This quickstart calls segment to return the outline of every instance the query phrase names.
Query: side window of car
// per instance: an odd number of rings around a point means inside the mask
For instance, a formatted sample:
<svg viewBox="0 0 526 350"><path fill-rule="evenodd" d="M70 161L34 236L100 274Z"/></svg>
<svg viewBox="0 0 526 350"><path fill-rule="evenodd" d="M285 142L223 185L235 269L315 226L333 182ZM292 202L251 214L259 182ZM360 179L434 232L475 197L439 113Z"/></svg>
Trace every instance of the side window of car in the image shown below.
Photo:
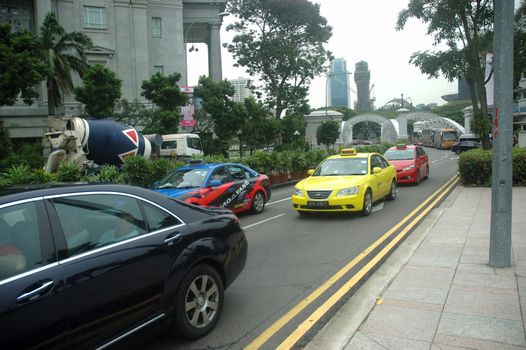
<svg viewBox="0 0 526 350"><path fill-rule="evenodd" d="M247 174L249 173L244 171L244 169L238 166L230 166L228 169L231 175L234 179L235 181L244 180L248 178Z"/></svg>
<svg viewBox="0 0 526 350"><path fill-rule="evenodd" d="M217 168L212 175L211 179L214 180L220 180L222 184L227 183L233 181L233 180L225 166L220 166L222 167Z"/></svg>
<svg viewBox="0 0 526 350"><path fill-rule="evenodd" d="M42 257L40 241L40 228L37 217L37 210L35 202L30 202L7 207L0 209L0 280L10 277L31 269L42 264Z"/></svg>
<svg viewBox="0 0 526 350"><path fill-rule="evenodd" d="M128 196L109 194L88 194L62 197L53 199L53 203L56 209L70 256L140 235L146 232L146 226L136 199Z"/></svg>
<svg viewBox="0 0 526 350"><path fill-rule="evenodd" d="M385 159L385 158L381 156L377 156L381 167L383 168L387 168L389 165L388 161L386 160Z"/></svg>
<svg viewBox="0 0 526 350"><path fill-rule="evenodd" d="M384 168L388 165L384 165L382 162L382 158L380 156L376 155L372 155L371 159L372 161L372 166L373 168L376 167Z"/></svg>
<svg viewBox="0 0 526 350"><path fill-rule="evenodd" d="M169 213L146 202L142 202L147 222L148 222L149 230L151 232L174 226L181 224L181 221Z"/></svg>

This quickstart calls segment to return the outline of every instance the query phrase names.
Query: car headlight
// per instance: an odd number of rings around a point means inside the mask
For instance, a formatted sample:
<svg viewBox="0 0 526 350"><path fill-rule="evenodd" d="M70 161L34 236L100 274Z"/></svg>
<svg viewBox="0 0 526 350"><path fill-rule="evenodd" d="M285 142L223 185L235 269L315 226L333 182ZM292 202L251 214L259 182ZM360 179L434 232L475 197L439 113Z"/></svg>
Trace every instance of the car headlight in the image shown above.
<svg viewBox="0 0 526 350"><path fill-rule="evenodd" d="M336 196L338 197L340 196L357 195L359 191L359 187L357 186L353 187L352 187L339 190Z"/></svg>
<svg viewBox="0 0 526 350"><path fill-rule="evenodd" d="M297 189L297 187L294 191L293 195L294 193L294 195L302 197L303 195L303 191L301 189Z"/></svg>
<svg viewBox="0 0 526 350"><path fill-rule="evenodd" d="M403 171L406 171L414 168L415 166L415 164L413 164L411 165L404 168L403 167Z"/></svg>

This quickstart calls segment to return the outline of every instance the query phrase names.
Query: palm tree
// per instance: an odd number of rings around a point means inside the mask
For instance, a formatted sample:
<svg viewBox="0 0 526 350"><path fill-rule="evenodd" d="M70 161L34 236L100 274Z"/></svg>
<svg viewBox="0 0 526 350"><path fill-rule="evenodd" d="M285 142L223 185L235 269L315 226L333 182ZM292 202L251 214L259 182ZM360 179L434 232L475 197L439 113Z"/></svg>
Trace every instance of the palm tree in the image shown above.
<svg viewBox="0 0 526 350"><path fill-rule="evenodd" d="M72 77L73 73L77 73L81 77L87 69L89 67L86 60L85 51L93 46L92 40L85 34L78 32L73 32L67 33L59 24L55 13L51 12L46 15L40 30L41 41L45 52L45 58L50 69L46 81L48 100L48 111L49 115L54 115L56 107L63 103L61 94L69 94L73 92L74 87Z"/></svg>

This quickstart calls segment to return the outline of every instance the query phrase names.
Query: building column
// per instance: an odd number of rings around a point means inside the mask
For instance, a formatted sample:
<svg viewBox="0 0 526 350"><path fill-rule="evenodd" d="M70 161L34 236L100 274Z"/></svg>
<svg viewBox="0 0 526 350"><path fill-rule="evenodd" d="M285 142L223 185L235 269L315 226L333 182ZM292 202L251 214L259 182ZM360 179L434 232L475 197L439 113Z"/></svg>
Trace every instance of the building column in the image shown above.
<svg viewBox="0 0 526 350"><path fill-rule="evenodd" d="M46 15L53 10L51 0L37 0L39 1L34 1L35 19L35 33L39 33L40 27L42 24L44 20Z"/></svg>
<svg viewBox="0 0 526 350"><path fill-rule="evenodd" d="M220 30L221 24L217 23L213 23L209 25L210 41L208 47L209 75L212 80L217 81L222 81L222 70L221 53Z"/></svg>
<svg viewBox="0 0 526 350"><path fill-rule="evenodd" d="M396 119L398 121L399 125L399 131L398 140L406 140L408 139L407 130L407 115L409 111L409 110L402 108L397 111L398 115Z"/></svg>
<svg viewBox="0 0 526 350"><path fill-rule="evenodd" d="M471 128L471 123L473 119L473 111L472 107L467 107L463 109L464 123L465 132L466 134L470 134L472 133Z"/></svg>

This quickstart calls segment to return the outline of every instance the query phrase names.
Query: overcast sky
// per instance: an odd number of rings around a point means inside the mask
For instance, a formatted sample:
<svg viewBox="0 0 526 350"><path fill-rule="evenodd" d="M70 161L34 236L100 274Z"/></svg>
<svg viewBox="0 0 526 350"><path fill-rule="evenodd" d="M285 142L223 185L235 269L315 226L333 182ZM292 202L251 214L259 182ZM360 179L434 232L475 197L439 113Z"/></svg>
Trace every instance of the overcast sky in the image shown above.
<svg viewBox="0 0 526 350"><path fill-rule="evenodd" d="M398 32L394 29L398 14L408 4L408 0L313 0L320 5L321 15L325 17L334 31L326 47L337 58L345 58L348 71L354 73L356 63L362 60L368 62L371 78L371 84L375 84L371 96L376 98L375 107L379 108L393 98L400 98L401 94L415 105L433 103L440 105L446 103L440 96L457 93L457 82L450 83L444 78L430 79L408 62L412 52L433 49L431 37L425 35L427 27L413 19L408 22L404 30ZM188 52L188 75L189 85L196 85L199 76L208 73L206 46L201 43L199 52ZM310 85L309 103L312 108L325 107L325 95L326 77L316 77ZM241 77L249 77L242 68L233 67L234 61L231 55L223 48L222 55L222 64L223 78L230 79ZM225 30L227 24L236 20L232 15L224 18L221 36L222 43L230 41L234 34ZM350 77L350 87L356 91L353 73ZM356 100L356 94L351 91L351 106Z"/></svg>

